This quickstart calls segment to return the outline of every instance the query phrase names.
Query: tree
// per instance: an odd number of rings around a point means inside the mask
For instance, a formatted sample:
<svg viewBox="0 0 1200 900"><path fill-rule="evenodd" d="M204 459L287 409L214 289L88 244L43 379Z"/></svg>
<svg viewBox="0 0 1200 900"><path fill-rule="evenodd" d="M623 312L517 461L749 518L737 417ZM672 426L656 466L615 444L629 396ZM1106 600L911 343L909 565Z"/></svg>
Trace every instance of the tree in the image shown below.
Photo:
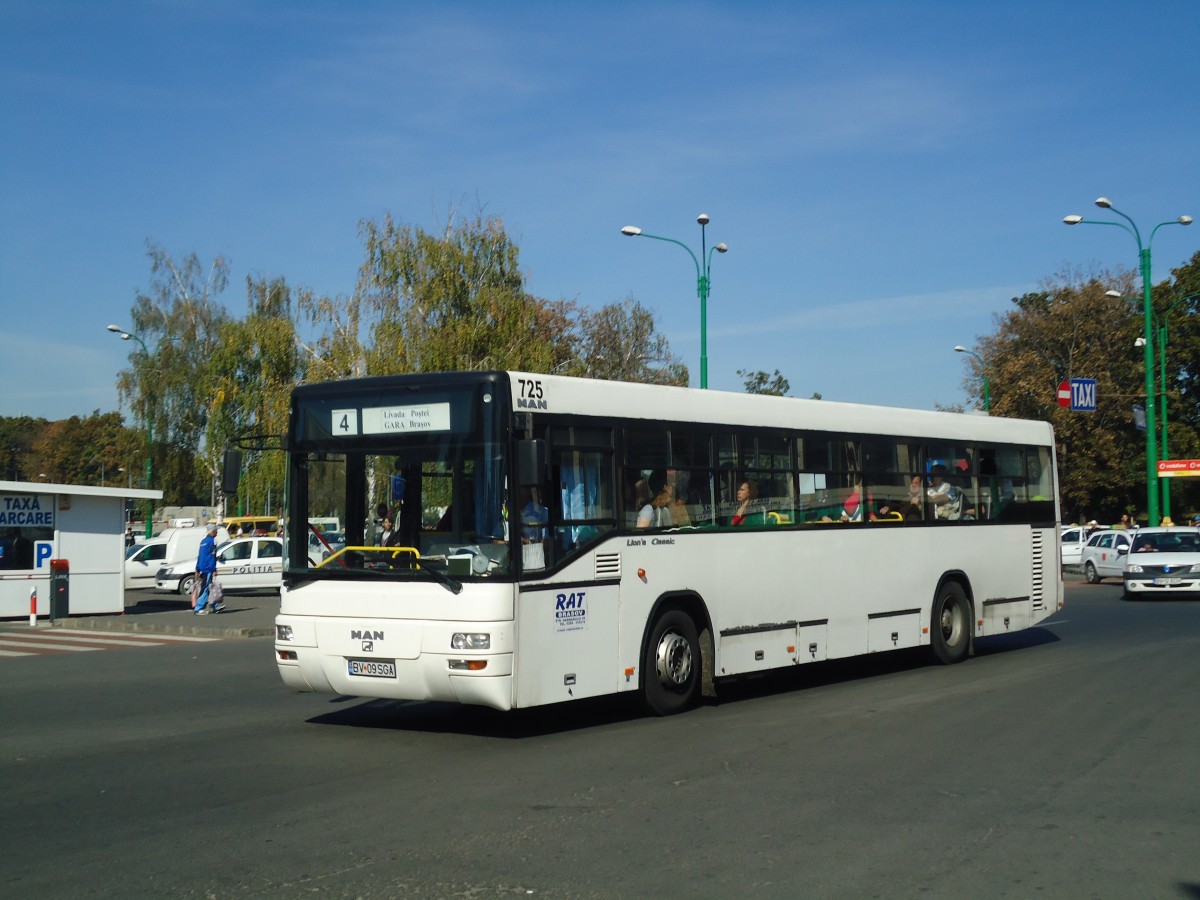
<svg viewBox="0 0 1200 900"><path fill-rule="evenodd" d="M983 372L988 375L991 392L991 414L1050 421L1055 427L1063 518L1116 518L1123 511L1137 508L1139 492L1144 497L1144 443L1134 426L1130 407L1144 396L1142 367L1135 360L1134 341L1141 331L1138 310L1127 299L1108 297L1105 292L1114 288L1127 296L1131 291L1131 274L1100 272L1086 277L1067 271L1047 281L1042 291L1012 299L1014 309L997 318L997 333L980 339L976 347L984 363L967 378L965 386L977 393ZM1058 405L1056 385L1072 377L1096 377L1098 406L1096 413L1072 412Z"/></svg>
<svg viewBox="0 0 1200 900"><path fill-rule="evenodd" d="M141 340L131 340L130 368L120 373L117 384L121 396L151 428L156 484L163 489L165 502L195 502L198 492L195 463L204 435L213 392L213 367L210 363L218 346L221 328L229 319L229 314L215 299L226 288L228 263L219 256L206 269L195 254L188 255L179 265L155 242L147 241L147 254L151 261L150 292L138 292L131 313L131 333Z"/></svg>
<svg viewBox="0 0 1200 900"><path fill-rule="evenodd" d="M45 474L48 481L63 483L120 486L126 482L128 475L120 473L122 468L128 473L140 468L140 454L144 445L140 433L124 426L122 417L118 412L101 413L97 410L87 417L76 416L43 424L31 439L29 456L38 466L37 472L27 473L27 477Z"/></svg>
<svg viewBox="0 0 1200 900"><path fill-rule="evenodd" d="M428 371L507 369L670 384L687 384L687 369L671 355L666 339L656 332L652 314L631 298L591 313L566 300L548 301L526 293L517 249L499 219L479 216L449 225L437 235L411 225L397 225L389 215L382 223L364 223L365 258L354 295L348 299L300 295L299 306L307 321L320 331L314 342L304 345L304 377L309 380Z"/></svg>
<svg viewBox="0 0 1200 900"><path fill-rule="evenodd" d="M30 453L37 436L49 423L45 419L22 416L18 417L0 417L0 478L16 481L33 480L41 471L36 460L31 457Z"/></svg>
<svg viewBox="0 0 1200 900"><path fill-rule="evenodd" d="M782 376L778 369L774 370L773 376L768 374L761 370L753 372L746 370L739 369L736 374L743 379L745 387L747 393L781 396L786 396L790 389L790 382Z"/></svg>
<svg viewBox="0 0 1200 900"><path fill-rule="evenodd" d="M609 304L594 312L580 312L578 374L588 378L682 386L689 384L688 368L671 353L667 339L657 332L653 314L631 296L619 304Z"/></svg>
<svg viewBox="0 0 1200 900"><path fill-rule="evenodd" d="M220 326L218 346L210 360L212 392L201 464L215 495L224 450L236 445L245 450L244 475L239 492L244 513L258 510L271 515L282 501L284 480L283 440L286 432L291 387L296 383L301 369L290 288L282 277L270 280L246 278L247 314L243 319L226 321ZM247 499L263 502L251 508Z"/></svg>

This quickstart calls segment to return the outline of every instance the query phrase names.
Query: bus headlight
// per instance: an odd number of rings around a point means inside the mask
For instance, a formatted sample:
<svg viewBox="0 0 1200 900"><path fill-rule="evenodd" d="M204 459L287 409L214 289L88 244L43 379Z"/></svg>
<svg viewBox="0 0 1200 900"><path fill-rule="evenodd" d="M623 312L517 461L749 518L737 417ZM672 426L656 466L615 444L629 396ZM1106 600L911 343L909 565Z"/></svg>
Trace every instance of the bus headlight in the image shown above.
<svg viewBox="0 0 1200 900"><path fill-rule="evenodd" d="M280 641L293 641L293 629L291 625L285 624L276 624L276 639Z"/></svg>
<svg viewBox="0 0 1200 900"><path fill-rule="evenodd" d="M490 633L454 633L451 642L452 649L459 650L486 650L490 649Z"/></svg>

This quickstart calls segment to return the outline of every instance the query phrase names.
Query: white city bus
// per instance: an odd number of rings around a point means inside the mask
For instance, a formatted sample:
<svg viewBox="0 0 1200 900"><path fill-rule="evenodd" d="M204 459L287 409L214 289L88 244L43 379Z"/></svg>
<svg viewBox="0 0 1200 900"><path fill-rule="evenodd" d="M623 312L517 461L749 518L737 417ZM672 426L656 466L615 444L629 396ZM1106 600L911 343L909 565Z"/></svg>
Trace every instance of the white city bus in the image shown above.
<svg viewBox="0 0 1200 900"><path fill-rule="evenodd" d="M293 689L382 698L451 701L506 710L636 690L657 714L683 710L730 679L773 669L902 648L925 647L942 663L962 661L974 638L1029 628L1062 607L1054 444L1051 426L1040 422L508 372L466 372L386 377L299 386L293 392L289 432L287 558L274 652L282 680ZM342 511L346 543L314 558L307 550L314 523L333 509Z"/></svg>

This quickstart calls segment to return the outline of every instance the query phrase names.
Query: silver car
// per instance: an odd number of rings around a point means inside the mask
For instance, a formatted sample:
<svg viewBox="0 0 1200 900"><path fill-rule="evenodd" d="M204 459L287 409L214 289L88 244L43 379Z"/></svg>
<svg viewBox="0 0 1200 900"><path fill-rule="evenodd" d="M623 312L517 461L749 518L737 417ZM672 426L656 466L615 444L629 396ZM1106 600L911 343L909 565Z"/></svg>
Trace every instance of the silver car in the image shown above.
<svg viewBox="0 0 1200 900"><path fill-rule="evenodd" d="M1123 569L1124 599L1138 599L1188 597L1200 597L1200 528L1190 527L1140 528L1134 535Z"/></svg>

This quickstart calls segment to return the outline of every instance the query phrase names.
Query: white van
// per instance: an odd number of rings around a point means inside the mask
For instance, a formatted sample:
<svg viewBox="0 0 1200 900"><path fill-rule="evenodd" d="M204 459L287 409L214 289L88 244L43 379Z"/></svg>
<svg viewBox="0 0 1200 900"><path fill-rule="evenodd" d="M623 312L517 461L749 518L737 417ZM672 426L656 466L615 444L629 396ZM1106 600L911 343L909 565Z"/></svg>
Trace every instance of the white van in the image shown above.
<svg viewBox="0 0 1200 900"><path fill-rule="evenodd" d="M158 571L170 562L197 557L200 543L207 533L207 526L164 529L159 535L142 544L137 544L125 561L124 589L154 588ZM227 530L220 526L215 537L218 545L230 539Z"/></svg>

